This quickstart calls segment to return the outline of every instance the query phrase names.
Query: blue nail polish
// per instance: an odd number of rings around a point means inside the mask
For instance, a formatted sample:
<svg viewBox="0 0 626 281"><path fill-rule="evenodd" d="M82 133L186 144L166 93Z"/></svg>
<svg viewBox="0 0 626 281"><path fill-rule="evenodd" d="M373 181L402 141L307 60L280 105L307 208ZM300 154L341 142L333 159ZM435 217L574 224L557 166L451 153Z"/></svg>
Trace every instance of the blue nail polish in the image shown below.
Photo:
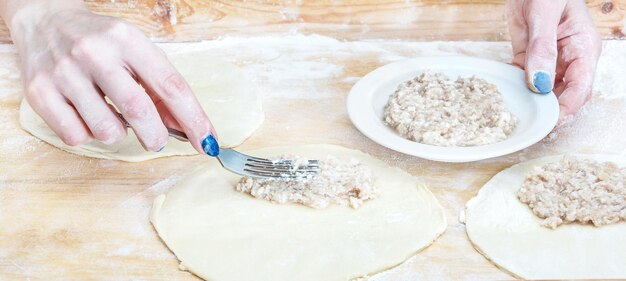
<svg viewBox="0 0 626 281"><path fill-rule="evenodd" d="M202 146L205 153L211 156L215 157L219 155L219 146L216 140L213 136L214 135L209 134L202 142Z"/></svg>
<svg viewBox="0 0 626 281"><path fill-rule="evenodd" d="M546 94L552 91L552 84L550 76L547 72L543 71L539 71L534 73L533 78L533 84L538 91L542 94Z"/></svg>
<svg viewBox="0 0 626 281"><path fill-rule="evenodd" d="M166 147L164 146L162 147L155 152L160 152Z"/></svg>

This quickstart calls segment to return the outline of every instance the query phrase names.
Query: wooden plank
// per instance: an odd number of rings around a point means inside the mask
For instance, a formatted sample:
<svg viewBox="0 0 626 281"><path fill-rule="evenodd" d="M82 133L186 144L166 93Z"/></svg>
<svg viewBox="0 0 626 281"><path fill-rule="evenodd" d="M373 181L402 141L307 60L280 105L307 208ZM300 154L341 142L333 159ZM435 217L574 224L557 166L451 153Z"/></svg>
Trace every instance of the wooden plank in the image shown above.
<svg viewBox="0 0 626 281"><path fill-rule="evenodd" d="M311 143L331 143L361 150L419 177L427 184L445 209L449 228L434 244L399 267L378 276L373 280L506 280L512 278L497 268L473 249L458 218L464 205L491 176L511 165L532 158L561 153L625 153L626 86L622 83L626 41L608 41L598 67L596 95L571 124L556 130L550 137L522 151L498 158L463 164L438 163L404 155L378 145L357 131L349 120L345 107L347 93L358 79L379 66L408 57L453 54L469 55L507 62L511 59L510 43L504 42L475 43L469 42L420 43L387 41L345 42L319 37L292 36L280 38L232 39L192 44L161 44L166 51L202 50L206 55L219 57L239 65L250 77L261 92L266 119L259 129L240 149ZM174 157L134 163L86 158L64 152L38 140L19 128L18 109L22 91L17 54L11 45L0 45L0 280L199 280L189 273L178 270L176 258L161 242L147 219L152 201L196 166L208 160L206 156Z"/></svg>
<svg viewBox="0 0 626 281"><path fill-rule="evenodd" d="M97 13L123 18L136 24L155 41L164 42L201 41L229 35L240 36L283 34L298 32L306 34L314 33L346 40L371 39L397 39L421 41L444 40L461 40L500 41L509 39L508 30L505 20L502 0L481 0L477 1L463 0L438 1L432 0L388 0L380 1L346 0L342 1L324 0L280 0L258 1L234 0L211 1L195 0L87 0L88 7ZM604 39L624 39L626 0L589 0L587 3L597 26ZM6 27L3 24L0 28L0 42L9 42L10 38Z"/></svg>

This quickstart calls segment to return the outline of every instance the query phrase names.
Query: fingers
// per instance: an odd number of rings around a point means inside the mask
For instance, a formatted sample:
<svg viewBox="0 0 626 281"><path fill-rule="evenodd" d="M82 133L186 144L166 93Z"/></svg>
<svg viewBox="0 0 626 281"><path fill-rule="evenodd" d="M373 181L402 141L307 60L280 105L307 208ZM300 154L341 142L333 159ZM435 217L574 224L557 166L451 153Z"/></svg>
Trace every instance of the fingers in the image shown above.
<svg viewBox="0 0 626 281"><path fill-rule="evenodd" d="M523 5L526 1L522 0L507 0L505 4L505 9L509 30L510 38L511 36L512 49L514 57L512 63L521 68L525 68L525 56L528 43L528 31L525 19L522 12L521 14Z"/></svg>
<svg viewBox="0 0 626 281"><path fill-rule="evenodd" d="M172 65L162 51L155 46L151 46L151 48L144 48L140 50L130 50L128 53L127 62L139 78L144 87L153 95L155 95L160 102L169 112L187 135L191 143L199 152L214 156L219 155L219 147L216 140L216 134L211 123L188 84ZM140 51L143 55L134 55L134 51Z"/></svg>
<svg viewBox="0 0 626 281"><path fill-rule="evenodd" d="M176 129L174 130L184 131L183 129L160 98L155 94L148 89L147 91L148 95L151 99L155 106L163 122L167 128Z"/></svg>
<svg viewBox="0 0 626 281"><path fill-rule="evenodd" d="M162 121L153 102L142 88L137 83L126 70L121 67L113 68L101 68L94 72L94 78L97 84L104 93L108 96L131 126L145 149L151 151L159 151L166 145L168 138L167 130Z"/></svg>
<svg viewBox="0 0 626 281"><path fill-rule="evenodd" d="M557 55L557 28L561 18L562 13L565 7L565 1L526 1L525 17L528 27L528 45L526 51L526 59L525 66L527 83L530 89L538 93L547 93L551 92L554 84Z"/></svg>
<svg viewBox="0 0 626 281"><path fill-rule="evenodd" d="M56 79L58 88L71 102L74 107L88 127L92 135L98 140L106 144L111 144L123 140L126 136L126 128L112 111L111 109L94 85L85 75L81 75L77 68L72 67L68 67L66 71Z"/></svg>
<svg viewBox="0 0 626 281"><path fill-rule="evenodd" d="M169 128L184 132L184 130L172 115L167 108L163 102L153 95L150 95L151 98L153 98L153 101L160 115L162 120L166 127L167 128ZM178 139L179 141L183 141L182 139Z"/></svg>
<svg viewBox="0 0 626 281"><path fill-rule="evenodd" d="M81 145L90 142L92 138L86 125L82 121L79 115L73 107L67 103L65 99L56 89L51 81L40 79L33 79L27 87L26 99L36 113L41 116L46 123L61 139L66 144L72 146Z"/></svg>
<svg viewBox="0 0 626 281"><path fill-rule="evenodd" d="M599 34L595 28L584 1L569 1L566 10L566 20L562 23L563 27L559 36L565 38L560 41L563 74L559 89L554 90L559 99L560 109L560 123L562 124L567 120L573 119L573 115L580 110L591 97L595 71L601 51L601 42Z"/></svg>
<svg viewBox="0 0 626 281"><path fill-rule="evenodd" d="M560 107L560 119L563 120L573 115L591 98L592 86L596 64L594 60L588 57L585 57L575 60L570 63L564 75L564 91L558 96Z"/></svg>

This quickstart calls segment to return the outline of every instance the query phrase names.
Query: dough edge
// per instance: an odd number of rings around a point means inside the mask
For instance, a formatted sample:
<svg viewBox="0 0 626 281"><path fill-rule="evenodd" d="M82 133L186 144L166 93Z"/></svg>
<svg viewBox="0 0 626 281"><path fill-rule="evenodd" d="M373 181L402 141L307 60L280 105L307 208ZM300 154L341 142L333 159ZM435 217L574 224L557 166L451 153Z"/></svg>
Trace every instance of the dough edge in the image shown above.
<svg viewBox="0 0 626 281"><path fill-rule="evenodd" d="M76 155L109 160L116 160L128 162L139 162L166 157L200 155L189 143L180 141L170 137L167 144L162 151L158 152L143 151L131 154L120 153L120 151L135 147L142 147L133 131L129 127L127 137L119 143L110 146L106 146L94 140L92 143L76 146L70 146L64 143L45 123L34 111L24 96L21 101L18 114L20 127L39 140L59 149ZM206 51L193 51L191 52L177 52L170 54L171 63L187 68L180 65L190 58L231 69L228 75L242 77L242 83L249 87L250 92L240 94L244 96L251 95L255 98L248 104L235 110L246 111L255 111L256 118L252 121L248 120L248 128L240 135L233 135L229 134L226 141L222 137L220 143L221 147L229 148L238 146L243 143L259 129L265 120L265 113L263 109L261 96L257 88L239 67L224 60L206 54ZM129 146L113 150L123 143ZM187 81L191 84L196 83L195 79ZM190 71L185 69L178 69L182 72Z"/></svg>
<svg viewBox="0 0 626 281"><path fill-rule="evenodd" d="M520 163L515 164L497 173L482 186L478 191L476 195L469 200L459 214L459 221L465 225L466 229L466 235L473 248L498 269L509 274L515 278L525 280L539 279L536 277L525 277L524 274L518 274L512 271L516 269L509 269L500 263L502 263L500 258L487 255L485 251L474 240L467 227L468 216L468 210L487 197L485 189L488 185L494 185L494 180L512 173L511 169L516 169L526 167L530 167L559 161L561 159L566 156L570 156L599 161L611 161L616 163L620 166L626 166L626 160L619 158L619 155L601 154L592 154L572 153L570 154L561 154L546 156L528 160ZM535 217L539 226L542 219ZM520 205L525 203L517 201ZM572 279L569 275L566 279ZM532 212L529 208L528 212ZM583 226L578 224L575 226ZM588 277L584 277L586 280ZM619 222L623 224L624 222ZM542 279L546 278L538 278ZM556 278L560 279L564 278Z"/></svg>
<svg viewBox="0 0 626 281"><path fill-rule="evenodd" d="M440 215L441 222L439 228L435 230L435 235L420 248L404 257L402 261L390 263L389 265L372 271L360 276L351 277L349 281L365 281L361 278L366 278L392 269L402 264L414 256L431 246L435 241L441 237L447 228L448 224L445 209L440 205L439 201L425 183L417 177L397 167L390 166L385 162L367 153L354 149L344 147L339 145L325 144L307 144L301 145L272 146L246 151L246 153L254 154L256 150L260 150L278 148L287 148L314 147L322 149L337 149L350 150L363 156L372 158L373 160L382 162L390 169L396 170L406 174L412 178L417 184L415 188L424 190L427 195L435 203ZM208 276L204 276L196 272L191 268L183 263L170 246L166 240L162 235L161 227L158 219L156 218L167 198L167 194L170 189L185 181L200 171L204 169L207 164L200 164L197 168L174 184L164 193L159 195L154 199L149 218L151 223L155 230L158 238L166 247L169 252L173 254L179 263L178 269L189 272L199 277L204 280L212 280ZM253 200L261 200L256 198L250 198Z"/></svg>
<svg viewBox="0 0 626 281"><path fill-rule="evenodd" d="M36 124L32 124L26 120L40 117L34 116L22 116L28 114L27 111L34 111L24 97L20 103L19 116L20 127L27 132L38 139L54 147L66 152L77 155L100 159L111 160L117 160L127 162L141 162L154 159L161 158L179 156L192 156L200 154L187 142L182 142L172 137L168 138L168 143L161 152L148 152L130 156L125 156L114 151L99 151L96 149L91 149L89 145L70 146L66 144L57 136L50 136L45 132L52 129L47 127L42 131ZM237 143L231 143L219 144L225 148L230 148L235 147L243 143L253 135L260 127L265 120L265 115L261 107L259 99L260 116L254 130L248 134ZM172 142L179 142L192 148L188 151L176 150L169 147ZM135 138L134 142L137 142L134 132L129 127L127 138Z"/></svg>

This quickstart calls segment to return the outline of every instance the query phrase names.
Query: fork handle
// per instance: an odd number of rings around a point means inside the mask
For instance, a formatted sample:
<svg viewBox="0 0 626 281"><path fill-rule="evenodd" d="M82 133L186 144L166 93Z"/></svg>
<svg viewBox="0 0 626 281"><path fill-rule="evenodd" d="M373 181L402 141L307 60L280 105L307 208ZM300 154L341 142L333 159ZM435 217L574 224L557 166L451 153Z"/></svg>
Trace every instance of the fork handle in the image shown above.
<svg viewBox="0 0 626 281"><path fill-rule="evenodd" d="M169 136L181 141L189 142L189 140L184 132L177 130L169 128L167 128Z"/></svg>
<svg viewBox="0 0 626 281"><path fill-rule="evenodd" d="M169 136L181 141L189 142L189 140L185 133L181 131L175 129L167 128L168 134ZM123 116L121 113L117 113L117 114L120 119L124 124L127 128L130 128L131 126Z"/></svg>

